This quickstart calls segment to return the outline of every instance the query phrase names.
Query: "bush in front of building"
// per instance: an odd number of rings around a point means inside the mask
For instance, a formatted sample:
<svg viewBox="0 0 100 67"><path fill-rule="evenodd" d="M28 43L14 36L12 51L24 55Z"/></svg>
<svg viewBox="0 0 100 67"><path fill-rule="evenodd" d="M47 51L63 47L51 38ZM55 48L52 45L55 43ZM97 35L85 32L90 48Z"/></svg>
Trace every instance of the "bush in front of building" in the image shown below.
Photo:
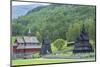
<svg viewBox="0 0 100 67"><path fill-rule="evenodd" d="M55 40L52 44L53 48L55 48L55 50L60 51L62 50L65 45L65 40L61 39L59 39Z"/></svg>
<svg viewBox="0 0 100 67"><path fill-rule="evenodd" d="M40 54L38 53L33 53L32 57L35 58L40 58Z"/></svg>

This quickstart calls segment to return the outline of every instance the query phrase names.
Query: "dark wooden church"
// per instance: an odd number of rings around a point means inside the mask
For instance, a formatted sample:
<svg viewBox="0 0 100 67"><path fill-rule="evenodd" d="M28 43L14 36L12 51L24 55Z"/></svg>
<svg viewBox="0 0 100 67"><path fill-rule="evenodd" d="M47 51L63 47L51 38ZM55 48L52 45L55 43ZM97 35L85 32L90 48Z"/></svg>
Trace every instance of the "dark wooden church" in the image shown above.
<svg viewBox="0 0 100 67"><path fill-rule="evenodd" d="M45 35L45 37L43 38L41 50L40 54L42 55L51 54L52 53L50 40L48 36L49 35Z"/></svg>
<svg viewBox="0 0 100 67"><path fill-rule="evenodd" d="M84 24L81 30L80 34L76 39L75 43L74 44L74 48L73 53L80 53L93 52L94 51L91 44L89 42L89 37L87 32L84 26Z"/></svg>

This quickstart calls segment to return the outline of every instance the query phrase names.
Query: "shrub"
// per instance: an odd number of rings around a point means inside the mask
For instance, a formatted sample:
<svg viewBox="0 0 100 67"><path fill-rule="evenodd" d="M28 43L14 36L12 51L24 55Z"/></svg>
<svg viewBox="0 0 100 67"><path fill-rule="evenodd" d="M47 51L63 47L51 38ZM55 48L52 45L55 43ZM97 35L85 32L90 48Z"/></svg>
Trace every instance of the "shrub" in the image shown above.
<svg viewBox="0 0 100 67"><path fill-rule="evenodd" d="M40 54L39 53L35 53L31 56L34 58L40 58Z"/></svg>
<svg viewBox="0 0 100 67"><path fill-rule="evenodd" d="M60 50L62 50L65 44L65 41L62 39L58 39L53 42L53 46L57 48L54 48L59 51Z"/></svg>

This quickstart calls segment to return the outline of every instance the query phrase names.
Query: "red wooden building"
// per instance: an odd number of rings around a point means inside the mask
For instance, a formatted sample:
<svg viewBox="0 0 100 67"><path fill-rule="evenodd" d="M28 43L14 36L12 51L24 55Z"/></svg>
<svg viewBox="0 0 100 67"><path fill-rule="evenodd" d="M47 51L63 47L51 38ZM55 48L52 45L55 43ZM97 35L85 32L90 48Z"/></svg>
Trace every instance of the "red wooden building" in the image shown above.
<svg viewBox="0 0 100 67"><path fill-rule="evenodd" d="M38 40L35 36L26 36L22 37L16 37L15 41L12 47L12 54L13 58L32 58L32 54L38 52L40 52L41 48L41 46Z"/></svg>

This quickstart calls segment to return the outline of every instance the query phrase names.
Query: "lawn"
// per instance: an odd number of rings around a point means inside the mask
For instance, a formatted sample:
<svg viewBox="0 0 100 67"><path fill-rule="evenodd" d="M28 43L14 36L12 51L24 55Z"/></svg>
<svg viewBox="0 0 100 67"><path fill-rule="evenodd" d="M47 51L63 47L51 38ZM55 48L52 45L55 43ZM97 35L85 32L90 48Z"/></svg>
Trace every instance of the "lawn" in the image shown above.
<svg viewBox="0 0 100 67"><path fill-rule="evenodd" d="M20 59L18 60L12 60L12 66L19 65L25 65L38 64L43 64L56 63L60 63L67 62L65 63L69 62L73 62L84 61L94 61L96 59L26 59L22 60L24 59Z"/></svg>

